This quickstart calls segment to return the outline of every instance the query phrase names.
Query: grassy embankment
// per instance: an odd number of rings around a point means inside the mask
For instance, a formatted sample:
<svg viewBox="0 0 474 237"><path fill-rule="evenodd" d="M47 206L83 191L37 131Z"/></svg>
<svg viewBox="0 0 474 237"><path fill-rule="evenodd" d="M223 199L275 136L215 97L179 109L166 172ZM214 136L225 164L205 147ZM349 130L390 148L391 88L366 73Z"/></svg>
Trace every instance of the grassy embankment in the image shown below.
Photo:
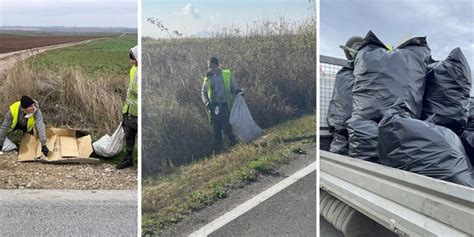
<svg viewBox="0 0 474 237"><path fill-rule="evenodd" d="M242 187L248 183L256 181L260 175L270 174L278 165L289 162L293 159L298 159L298 154L305 154L308 149L315 149L316 135L316 123L315 114L310 114L294 120L289 121L266 131L263 137L249 145L239 145L224 153L180 167L171 174L144 179L142 195L142 226L144 235L154 235L158 234L171 225L186 219L193 212L212 204L217 200L226 198L231 189Z"/></svg>
<svg viewBox="0 0 474 237"><path fill-rule="evenodd" d="M246 89L245 98L253 117L258 125L264 128L269 128L286 121L314 112L316 103L316 26L314 19L296 23L266 21L258 23L245 29L229 28L222 28L211 38L143 39L143 69L142 92L143 124L143 175L150 176L166 173L178 167L212 155L212 132L205 106L201 102L200 92L207 67L207 60L212 56L218 57L223 67L230 68L238 85Z"/></svg>
<svg viewBox="0 0 474 237"><path fill-rule="evenodd" d="M24 62L20 62L5 73L0 96L1 104L7 105L17 100L23 95L29 95L38 100L45 116L47 125L58 127L70 127L90 131L95 139L107 132L112 132L121 120L121 108L128 81L129 62L128 53L130 48L137 44L136 35L125 35L125 36L98 40L75 46L50 51L31 57ZM0 116L4 116L4 110L0 110Z"/></svg>
<svg viewBox="0 0 474 237"><path fill-rule="evenodd" d="M143 142L142 173L145 177L143 185L142 202L143 229L145 235L157 234L170 225L183 220L191 213L227 196L230 190L244 185L257 179L259 175L271 172L278 164L286 162L295 157L294 153L301 153L315 146L316 66L316 48L315 19L293 24L284 21L256 23L244 30L235 28L223 28L211 38L144 39L142 60L143 66L142 94L143 122ZM222 153L213 155L211 145L212 133L206 111L201 101L200 92L207 66L207 60L212 56L218 57L222 65L232 70L234 79L240 87L246 88L245 98L253 117L259 126L266 129L264 137L249 145L240 145Z"/></svg>

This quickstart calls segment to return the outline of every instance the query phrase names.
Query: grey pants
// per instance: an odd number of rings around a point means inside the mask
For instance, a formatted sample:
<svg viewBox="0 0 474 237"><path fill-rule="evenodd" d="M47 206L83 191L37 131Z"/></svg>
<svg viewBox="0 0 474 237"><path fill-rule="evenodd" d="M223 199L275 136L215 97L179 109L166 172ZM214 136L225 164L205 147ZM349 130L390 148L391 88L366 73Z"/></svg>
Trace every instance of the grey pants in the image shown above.
<svg viewBox="0 0 474 237"><path fill-rule="evenodd" d="M130 116L124 116L123 123L123 127L125 134L125 140L126 146L125 145L126 152L126 156L125 154L124 160L130 160L130 162L133 158L133 150L135 145L138 128L137 130L138 121L137 117L129 115Z"/></svg>
<svg viewBox="0 0 474 237"><path fill-rule="evenodd" d="M215 149L217 149L221 148L222 144L222 132L224 132L232 144L236 142L235 136L233 135L231 125L229 124L229 120L230 112L228 108L227 104L218 104L220 112L217 116L214 112L215 111L211 111L211 122L213 129L214 134L214 138L213 145Z"/></svg>

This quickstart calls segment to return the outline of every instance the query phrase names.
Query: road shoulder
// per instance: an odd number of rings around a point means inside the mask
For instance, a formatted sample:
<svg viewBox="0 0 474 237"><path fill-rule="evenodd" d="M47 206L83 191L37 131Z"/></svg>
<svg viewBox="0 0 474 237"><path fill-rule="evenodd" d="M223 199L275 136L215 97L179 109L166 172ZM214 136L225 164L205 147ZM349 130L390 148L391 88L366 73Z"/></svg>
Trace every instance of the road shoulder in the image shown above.
<svg viewBox="0 0 474 237"><path fill-rule="evenodd" d="M274 175L263 175L259 177L258 181L250 184L242 188L231 190L227 198L217 201L213 205L196 212L193 212L187 219L172 226L163 232L162 232L160 236L187 236L207 224L229 211L235 208L246 201L262 192L298 171L312 163L316 160L316 148L310 150L304 155L295 155L295 156L290 163L282 165L276 169Z"/></svg>

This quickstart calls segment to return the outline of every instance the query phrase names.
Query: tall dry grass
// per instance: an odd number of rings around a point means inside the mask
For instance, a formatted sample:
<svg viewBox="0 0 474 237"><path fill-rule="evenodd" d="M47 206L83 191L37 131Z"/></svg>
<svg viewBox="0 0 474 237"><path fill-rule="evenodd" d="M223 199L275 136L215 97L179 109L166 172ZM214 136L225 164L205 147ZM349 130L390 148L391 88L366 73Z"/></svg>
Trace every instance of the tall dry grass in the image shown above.
<svg viewBox="0 0 474 237"><path fill-rule="evenodd" d="M210 38L176 38L172 40L160 39L144 39L142 51L142 97L143 131L142 136L143 158L143 175L148 176L165 172L171 167L188 163L211 154L211 146L212 134L205 108L201 102L200 91L207 68L207 60L212 56L218 57L222 65L231 69L238 85L247 89L245 97L254 118L261 127L266 128L306 113L314 112L316 103L316 24L314 18L303 22L291 24L283 20L276 22L269 21L257 23L244 29L234 27L222 28Z"/></svg>
<svg viewBox="0 0 474 237"><path fill-rule="evenodd" d="M33 66L27 63L20 62L6 72L2 81L0 88L0 105L2 105L0 112L0 116L3 118L10 104L20 99L21 95L29 95L37 100L45 118L46 126L67 127L86 130L92 133L93 137L97 138L107 132L113 131L121 120L122 93L117 93L124 91L126 87L126 78L121 79L102 77L89 78L84 73L77 69L66 68L57 73L47 72L38 72L34 70Z"/></svg>

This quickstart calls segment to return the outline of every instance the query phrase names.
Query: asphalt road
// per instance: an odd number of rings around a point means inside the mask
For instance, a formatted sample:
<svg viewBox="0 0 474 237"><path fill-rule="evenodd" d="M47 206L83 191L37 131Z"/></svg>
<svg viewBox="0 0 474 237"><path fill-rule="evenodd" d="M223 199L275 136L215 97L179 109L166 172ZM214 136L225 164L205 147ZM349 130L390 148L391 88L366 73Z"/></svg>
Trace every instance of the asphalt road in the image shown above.
<svg viewBox="0 0 474 237"><path fill-rule="evenodd" d="M0 236L137 236L137 195L136 190L107 190L93 191L71 190L0 190Z"/></svg>
<svg viewBox="0 0 474 237"><path fill-rule="evenodd" d="M213 237L246 236L250 237L255 236L263 237L264 236L316 236L316 172L312 172L285 189L281 191L265 201L209 235Z"/></svg>

